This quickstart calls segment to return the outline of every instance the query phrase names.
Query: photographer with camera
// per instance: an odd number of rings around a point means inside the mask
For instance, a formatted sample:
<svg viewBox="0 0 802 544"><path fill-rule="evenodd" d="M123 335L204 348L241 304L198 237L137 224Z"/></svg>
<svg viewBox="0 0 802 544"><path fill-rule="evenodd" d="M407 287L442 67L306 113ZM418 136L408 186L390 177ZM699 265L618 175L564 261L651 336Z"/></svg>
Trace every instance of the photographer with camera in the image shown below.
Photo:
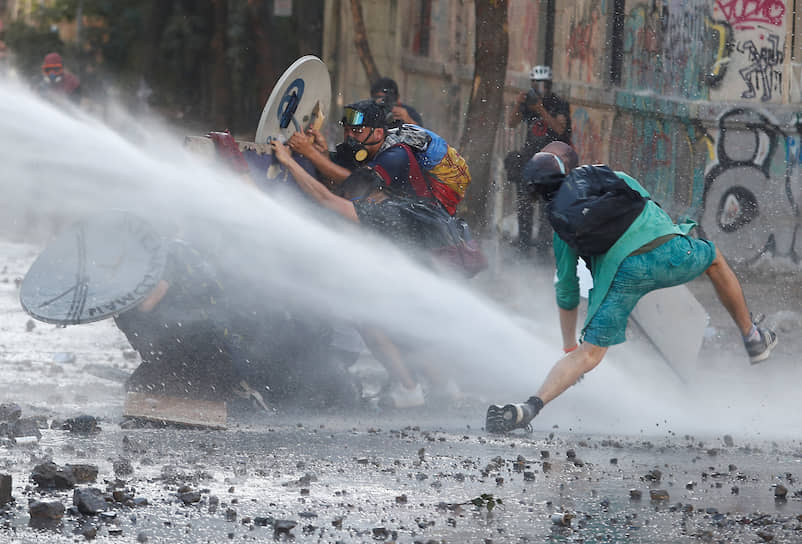
<svg viewBox="0 0 802 544"><path fill-rule="evenodd" d="M414 124L419 126L423 126L422 116L412 107L401 103L399 95L399 91L397 83L392 78L382 77L371 85L370 93L373 100L391 110L392 118L399 124Z"/></svg>
<svg viewBox="0 0 802 544"><path fill-rule="evenodd" d="M526 140L522 149L509 153L505 159L505 167L509 181L513 182L517 188L516 208L518 223L518 250L525 254L532 244L533 213L536 196L522 182L521 172L524 165L547 144L558 140L571 145L571 125L570 108L569 103L552 92L552 70L549 66L537 65L530 72L531 87L528 92L521 92L511 110L508 119L508 127L515 128L525 119L527 126ZM551 237L551 229L545 220L545 213L540 213L536 246L541 252L549 248Z"/></svg>

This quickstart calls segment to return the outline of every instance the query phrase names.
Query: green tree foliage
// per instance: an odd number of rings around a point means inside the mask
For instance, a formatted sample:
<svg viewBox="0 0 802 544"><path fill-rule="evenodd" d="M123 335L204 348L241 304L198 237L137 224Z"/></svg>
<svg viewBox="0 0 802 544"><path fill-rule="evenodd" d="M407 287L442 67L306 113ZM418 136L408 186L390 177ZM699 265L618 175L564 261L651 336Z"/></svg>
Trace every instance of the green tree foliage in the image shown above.
<svg viewBox="0 0 802 544"><path fill-rule="evenodd" d="M42 58L49 51L60 51L69 69L81 77L84 85L114 86L124 100L133 99L141 81L154 90L149 103L174 117L179 117L219 130L227 128L247 134L254 132L267 94L283 71L302 54L321 54L323 5L316 0L294 0L293 17L274 17L272 0L57 0L49 7L36 8L32 26L17 21L7 26L4 39L17 56L23 70L31 77L38 76ZM51 28L58 23L75 23L81 13L79 43L64 44ZM226 60L226 77L220 78L220 63L213 64L219 57ZM213 121L225 120L225 126L211 126ZM226 17L219 17L221 8Z"/></svg>
<svg viewBox="0 0 802 544"><path fill-rule="evenodd" d="M6 44L15 54L17 64L21 72L26 79L33 80L40 77L42 60L47 53L54 51L65 52L65 46L59 37L58 33L52 30L46 19L42 18L34 25L29 25L19 21L12 22L5 27L3 38Z"/></svg>

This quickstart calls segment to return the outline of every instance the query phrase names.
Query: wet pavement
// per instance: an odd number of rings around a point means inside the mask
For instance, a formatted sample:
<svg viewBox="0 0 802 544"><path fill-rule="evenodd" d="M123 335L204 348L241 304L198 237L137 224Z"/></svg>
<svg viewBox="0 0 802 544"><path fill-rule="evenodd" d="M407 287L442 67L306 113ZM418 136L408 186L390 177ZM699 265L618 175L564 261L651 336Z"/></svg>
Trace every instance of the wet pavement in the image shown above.
<svg viewBox="0 0 802 544"><path fill-rule="evenodd" d="M36 254L31 246L7 243L0 248L6 264L0 276L1 369L0 402L18 402L24 418L37 417L40 436L0 441L0 474L11 475L13 501L0 509L0 542L203 542L292 540L307 542L802 542L802 443L792 439L775 440L765 435L710 433L686 435L664 425L634 433L583 431L553 421L556 410L534 422L534 432L490 437L481 428L487 400L470 396L455 404L400 411L365 410L339 414L305 413L299 410L238 413L225 431L165 428L124 428L122 417L123 390L120 380L139 364L121 334L108 322L64 329L29 320L16 303L16 282ZM62 489L43 489L30 478L35 467L50 460L60 467L79 464L97 466L97 478ZM64 430L63 420L82 414L97 417L100 430L87 435ZM75 493L98 488L96 509L75 506ZM60 507L40 503L60 503L65 511L59 519L41 522L40 510L57 518Z"/></svg>

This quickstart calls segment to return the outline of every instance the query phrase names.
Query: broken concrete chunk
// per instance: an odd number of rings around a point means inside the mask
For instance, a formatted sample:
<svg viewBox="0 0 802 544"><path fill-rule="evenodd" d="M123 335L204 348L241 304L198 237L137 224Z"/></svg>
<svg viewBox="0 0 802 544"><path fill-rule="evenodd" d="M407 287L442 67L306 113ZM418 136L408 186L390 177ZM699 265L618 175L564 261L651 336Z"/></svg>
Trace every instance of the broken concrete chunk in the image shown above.
<svg viewBox="0 0 802 544"><path fill-rule="evenodd" d="M96 465L86 464L68 464L64 467L68 470L72 471L76 484L94 483L98 475L98 468Z"/></svg>
<svg viewBox="0 0 802 544"><path fill-rule="evenodd" d="M133 474L134 470L130 460L126 458L120 458L112 462L112 464L115 475L124 476Z"/></svg>
<svg viewBox="0 0 802 544"><path fill-rule="evenodd" d="M650 490L650 497L652 501L668 501L670 497L668 491L663 489L658 489L654 490Z"/></svg>
<svg viewBox="0 0 802 544"><path fill-rule="evenodd" d="M12 476L7 474L0 474L0 507L14 500L12 496Z"/></svg>
<svg viewBox="0 0 802 544"><path fill-rule="evenodd" d="M94 488L85 488L83 489L75 489L73 495L73 503L82 514L93 516L106 511L108 507L105 495L100 489Z"/></svg>
<svg viewBox="0 0 802 544"><path fill-rule="evenodd" d="M22 437L32 437L37 440L41 439L42 435L39 429L38 419L32 418L21 418L14 421L9 430L9 434L16 439Z"/></svg>
<svg viewBox="0 0 802 544"><path fill-rule="evenodd" d="M33 518L47 519L54 520L58 520L62 518L65 511L65 507L61 502L57 501L48 502L44 501L34 501L29 504L29 515Z"/></svg>
<svg viewBox="0 0 802 544"><path fill-rule="evenodd" d="M101 430L95 417L90 415L79 415L79 416L65 420L62 428L73 433L82 434L90 434L98 432Z"/></svg>
<svg viewBox="0 0 802 544"><path fill-rule="evenodd" d="M68 489L73 488L76 484L75 476L71 470L62 468L52 462L46 462L34 467L30 478L40 487L47 489Z"/></svg>

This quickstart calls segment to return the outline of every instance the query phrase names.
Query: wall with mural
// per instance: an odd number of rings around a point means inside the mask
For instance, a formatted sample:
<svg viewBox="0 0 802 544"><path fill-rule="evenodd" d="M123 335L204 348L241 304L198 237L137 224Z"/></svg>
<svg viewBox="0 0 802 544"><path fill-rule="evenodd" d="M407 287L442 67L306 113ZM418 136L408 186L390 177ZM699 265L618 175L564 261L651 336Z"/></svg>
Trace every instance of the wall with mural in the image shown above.
<svg viewBox="0 0 802 544"><path fill-rule="evenodd" d="M712 20L730 37L726 55L722 55L721 62L726 64L721 84L711 90L710 99L715 101L736 100L757 100L763 103L782 103L784 91L783 76L785 69L786 41L790 36L790 12L784 0L753 0L749 2L738 0L715 0L712 7Z"/></svg>
<svg viewBox="0 0 802 544"><path fill-rule="evenodd" d="M509 25L509 41L510 45L508 57L508 72L527 75L533 66L542 63L543 53L542 49L543 35L545 31L546 21L545 5L531 0L513 0L509 2L508 13L508 20L515 23Z"/></svg>
<svg viewBox="0 0 802 544"><path fill-rule="evenodd" d="M555 90L572 104L573 142L583 162L606 162L639 178L674 217L689 216L699 221L702 233L714 239L731 260L749 263L766 258L800 265L798 246L802 120L802 63L792 59L792 47L802 50L792 32L802 26L802 16L796 18L792 0L575 0L555 3L553 62ZM471 85L473 56L474 2L470 0L376 0L362 3L369 13L383 21L370 31L371 46L377 46L377 58L401 84L403 98L422 112L427 124L454 142L458 142ZM546 26L546 0L508 0L510 43L506 96L507 108L519 90L527 88L529 68L542 60ZM338 67L340 92L349 97L367 85L350 41L348 2L327 0L327 5L339 5L338 54L330 59ZM495 150L498 160L520 144L521 134L509 129L500 131ZM505 203L497 222L511 213L502 167L494 170Z"/></svg>
<svg viewBox="0 0 802 544"><path fill-rule="evenodd" d="M555 34L554 59L555 79L588 84L603 85L603 76L606 72L608 64L607 29L607 13L612 0L576 0L575 2L557 3L555 18Z"/></svg>
<svg viewBox="0 0 802 544"><path fill-rule="evenodd" d="M743 107L735 107L721 112L714 129L710 131L708 161L705 177L704 207L700 224L705 234L713 238L723 251L743 261L752 262L763 256L799 263L799 253L802 249L798 247L800 186L800 122L791 129L766 110Z"/></svg>
<svg viewBox="0 0 802 544"><path fill-rule="evenodd" d="M620 88L616 91L616 115L613 126L610 160L636 175L674 215L696 217L704 234L714 239L732 261L753 262L762 256L799 262L795 248L799 223L797 207L799 131L791 111L802 109L793 103L789 90L793 72L787 53L793 21L783 0L755 0L750 2L723 0L627 1L623 47L624 58Z"/></svg>

